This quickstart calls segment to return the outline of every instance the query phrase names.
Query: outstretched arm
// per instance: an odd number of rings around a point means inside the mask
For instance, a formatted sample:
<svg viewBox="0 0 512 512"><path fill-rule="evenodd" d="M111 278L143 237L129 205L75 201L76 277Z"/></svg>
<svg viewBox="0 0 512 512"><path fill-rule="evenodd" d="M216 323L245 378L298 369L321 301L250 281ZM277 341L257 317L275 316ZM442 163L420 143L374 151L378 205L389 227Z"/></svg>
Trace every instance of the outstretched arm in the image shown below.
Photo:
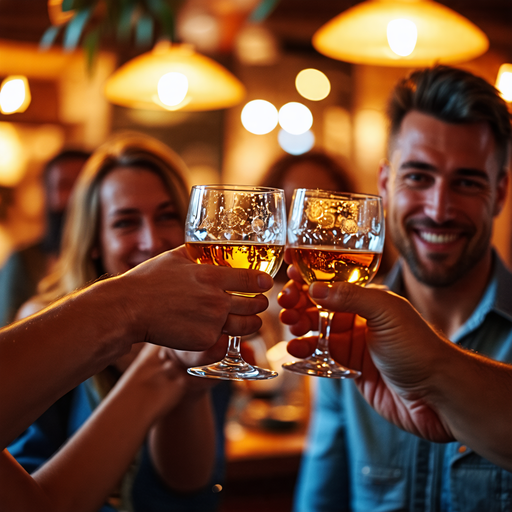
<svg viewBox="0 0 512 512"><path fill-rule="evenodd" d="M261 320L256 315L268 306L265 296L245 297L226 294L225 289L259 293L268 290L272 285L272 278L263 272L197 264L191 261L183 247L149 260L123 275L96 283L53 304L37 314L13 324L0 332L0 448L4 448L62 395L130 350L132 343L144 341L179 349L206 350L216 342L223 332L235 335L254 333L261 325Z"/></svg>
<svg viewBox="0 0 512 512"><path fill-rule="evenodd" d="M40 492L55 512L75 511L91 512L100 508L128 468L151 426L162 414L176 406L182 396L184 388L183 374L176 364L168 359L159 357L159 353L165 349L148 344L87 422L82 427L53 457L34 473L33 480L37 485L36 493L29 477L18 493L23 493L27 502L31 491L35 500L30 510L39 510L37 503ZM0 491L0 503L9 503L9 486L5 484ZM17 510L13 501L11 510ZM6 482L11 481L8 473Z"/></svg>
<svg viewBox="0 0 512 512"><path fill-rule="evenodd" d="M500 363L467 351L455 345L431 328L421 317L408 301L392 293L373 288L363 288L346 283L339 283L330 287L321 283L314 283L309 290L316 302L331 310L342 312L337 321L338 334L332 336L331 353L340 363L363 372L355 382L368 403L387 419L403 429L432 441L442 442L455 439L470 446L479 454L508 470L512 469L512 438L510 434L512 411L509 398L512 393L512 366ZM280 302L289 311L282 314L290 320L290 316L296 319L292 324L299 332L307 327L306 301L304 308L296 308L300 300L305 301L300 284L295 283L293 291L281 295ZM304 357L313 351L314 339L302 339L290 341L289 350L294 356Z"/></svg>

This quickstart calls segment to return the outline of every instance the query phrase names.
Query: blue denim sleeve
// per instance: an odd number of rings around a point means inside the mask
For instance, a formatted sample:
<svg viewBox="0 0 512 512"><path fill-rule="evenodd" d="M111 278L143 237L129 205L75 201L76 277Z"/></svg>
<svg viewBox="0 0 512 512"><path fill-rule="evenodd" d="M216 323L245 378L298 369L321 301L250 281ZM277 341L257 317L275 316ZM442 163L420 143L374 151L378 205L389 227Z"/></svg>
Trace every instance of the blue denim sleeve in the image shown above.
<svg viewBox="0 0 512 512"><path fill-rule="evenodd" d="M216 460L211 483L203 489L193 493L181 493L173 491L163 482L153 466L147 445L144 445L137 474L133 483L132 492L133 507L136 512L166 512L170 511L189 512L213 512L219 508L220 494L213 491L213 485L218 484L223 484L225 467L225 448L224 425L231 392L231 382L225 381L217 385L212 392L213 407L215 418L216 440Z"/></svg>
<svg viewBox="0 0 512 512"><path fill-rule="evenodd" d="M35 471L55 453L67 439L67 424L70 404L73 396L73 391L72 391L57 401L46 411L24 432L9 445L8 450L18 462L27 472L31 473Z"/></svg>
<svg viewBox="0 0 512 512"><path fill-rule="evenodd" d="M295 491L294 512L340 512L349 510L349 486L344 414L341 402L341 384L340 380L318 378L314 408L309 429L307 449L304 454Z"/></svg>

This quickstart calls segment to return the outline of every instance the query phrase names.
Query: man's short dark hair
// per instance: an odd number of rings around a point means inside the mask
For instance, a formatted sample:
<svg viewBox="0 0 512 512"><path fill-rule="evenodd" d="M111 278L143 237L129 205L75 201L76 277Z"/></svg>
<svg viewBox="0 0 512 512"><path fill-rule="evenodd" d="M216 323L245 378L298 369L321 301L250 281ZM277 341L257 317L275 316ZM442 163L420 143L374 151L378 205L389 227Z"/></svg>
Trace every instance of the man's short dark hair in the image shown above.
<svg viewBox="0 0 512 512"><path fill-rule="evenodd" d="M74 160L82 160L85 164L85 162L91 155L91 153L80 149L72 149L65 149L60 152L46 163L43 170L43 176L45 180L48 173L51 168L55 165L63 161Z"/></svg>
<svg viewBox="0 0 512 512"><path fill-rule="evenodd" d="M403 120L408 112L417 111L434 117L444 122L465 124L483 122L487 122L492 131L497 147L497 157L501 170L506 167L508 150L511 138L511 116L506 103L501 97L497 89L482 78L460 69L440 65L431 68L415 71L398 83L393 91L388 106L388 115L390 122L390 143L399 131Z"/></svg>

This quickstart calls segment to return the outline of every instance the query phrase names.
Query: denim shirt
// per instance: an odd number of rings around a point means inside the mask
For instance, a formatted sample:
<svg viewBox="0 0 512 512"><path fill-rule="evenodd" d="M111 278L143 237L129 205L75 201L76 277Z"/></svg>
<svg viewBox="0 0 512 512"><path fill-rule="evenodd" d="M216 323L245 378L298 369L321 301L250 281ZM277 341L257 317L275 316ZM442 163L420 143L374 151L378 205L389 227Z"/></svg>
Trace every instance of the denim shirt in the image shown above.
<svg viewBox="0 0 512 512"><path fill-rule="evenodd" d="M395 511L476 512L494 512L512 510L512 473L502 469L473 452L471 448L454 442L444 444L429 442L399 429L380 416L370 407L350 380L318 379L314 413L310 427L308 446L303 459L296 489L294 511L299 512L331 512L346 511L369 512ZM452 341L497 360L512 363L512 275L505 267L498 257L494 254L494 271L490 282L479 304L471 316L453 337ZM400 264L396 264L386 283L393 292L399 293L403 290Z"/></svg>
<svg viewBox="0 0 512 512"><path fill-rule="evenodd" d="M223 433L226 413L231 393L229 382L222 382L212 390L212 400L216 429L216 442L217 454L211 483L202 490L190 493L175 492L165 485L155 470L146 443L142 446L136 464L125 477L120 494L124 499L120 504L117 500L105 504L98 512L115 512L118 508L127 509L137 512L212 512L218 509L219 495L211 491L212 485L223 481L224 469L224 437ZM48 460L61 446L83 426L101 401L91 378L78 386L56 402L8 447L8 451L14 456L27 472L32 473Z"/></svg>

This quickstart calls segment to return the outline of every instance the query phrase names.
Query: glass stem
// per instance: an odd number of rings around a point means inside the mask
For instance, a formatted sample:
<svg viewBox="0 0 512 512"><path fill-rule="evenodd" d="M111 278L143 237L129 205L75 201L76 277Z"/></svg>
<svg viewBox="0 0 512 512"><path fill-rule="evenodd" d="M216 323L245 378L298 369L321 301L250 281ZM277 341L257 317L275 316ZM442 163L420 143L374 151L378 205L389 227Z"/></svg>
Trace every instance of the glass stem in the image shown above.
<svg viewBox="0 0 512 512"><path fill-rule="evenodd" d="M228 346L225 358L229 363L234 364L238 364L243 363L243 360L240 353L241 336L228 336Z"/></svg>
<svg viewBox="0 0 512 512"><path fill-rule="evenodd" d="M331 323L334 315L334 312L319 308L319 334L317 346L315 352L315 356L324 359L330 359L329 346L329 339L331 327Z"/></svg>

